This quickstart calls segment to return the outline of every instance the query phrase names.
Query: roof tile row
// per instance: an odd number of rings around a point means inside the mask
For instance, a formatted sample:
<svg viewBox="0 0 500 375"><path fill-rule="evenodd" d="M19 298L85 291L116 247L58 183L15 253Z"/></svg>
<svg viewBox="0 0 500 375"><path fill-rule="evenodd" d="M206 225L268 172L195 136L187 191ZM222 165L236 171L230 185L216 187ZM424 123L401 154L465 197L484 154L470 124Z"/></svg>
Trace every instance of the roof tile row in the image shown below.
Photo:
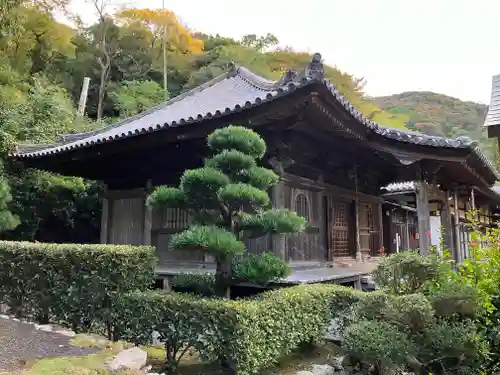
<svg viewBox="0 0 500 375"><path fill-rule="evenodd" d="M136 135L157 131L165 128L200 122L205 120L223 116L257 106L288 94L296 89L301 88L313 83L322 83L332 95L354 119L376 134L385 138L418 145L449 148L468 148L483 165L498 177L491 163L479 149L476 143L466 136L454 139L432 136L381 126L369 120L344 97L329 80L324 79L322 64L317 61L319 53L302 74L288 72L281 81L271 81L257 75L242 67L236 67L233 63L229 71L200 86L148 110L106 128L87 133L66 136L62 142L40 149L26 148L13 155L22 159L42 156L90 146Z"/></svg>

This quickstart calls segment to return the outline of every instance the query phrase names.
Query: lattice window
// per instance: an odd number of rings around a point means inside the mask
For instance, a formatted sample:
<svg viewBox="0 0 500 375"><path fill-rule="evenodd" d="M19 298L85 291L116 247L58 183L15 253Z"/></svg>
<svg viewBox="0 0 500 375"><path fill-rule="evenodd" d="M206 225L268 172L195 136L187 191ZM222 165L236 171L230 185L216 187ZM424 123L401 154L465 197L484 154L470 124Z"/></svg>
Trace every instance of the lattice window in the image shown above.
<svg viewBox="0 0 500 375"><path fill-rule="evenodd" d="M302 193L300 193L296 196L294 204L294 211L300 216L304 217L309 224L310 222L310 203L308 198L306 194Z"/></svg>
<svg viewBox="0 0 500 375"><path fill-rule="evenodd" d="M349 208L348 204L341 202L335 202L331 201L329 210L331 215L330 226L330 247L333 252L333 257L345 257L350 256L349 245Z"/></svg>
<svg viewBox="0 0 500 375"><path fill-rule="evenodd" d="M372 205L368 205L367 210L367 224L368 228L372 231L377 230L379 229L376 227L375 217L374 219L373 209Z"/></svg>

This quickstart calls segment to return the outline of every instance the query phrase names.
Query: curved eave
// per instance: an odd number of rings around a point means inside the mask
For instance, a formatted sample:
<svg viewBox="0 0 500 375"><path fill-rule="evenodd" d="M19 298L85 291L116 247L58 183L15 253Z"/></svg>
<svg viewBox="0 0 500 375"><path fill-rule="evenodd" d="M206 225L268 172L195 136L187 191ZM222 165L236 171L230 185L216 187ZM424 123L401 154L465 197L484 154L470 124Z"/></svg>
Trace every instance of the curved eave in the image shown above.
<svg viewBox="0 0 500 375"><path fill-rule="evenodd" d="M273 83L255 75L245 69L239 68L238 71L242 74L244 79L248 79L251 84L257 84L273 90L262 97L255 97L252 101L248 100L243 103L212 112L200 113L189 117L158 124L151 124L132 131L120 132L111 137L101 137L91 140L74 144L70 143L57 143L41 150L22 152L15 152L10 155L17 159L22 160L38 158L42 158L46 156L64 153L83 148L89 148L95 145L108 143L133 137L146 134L187 125L194 125L209 120L220 118L254 108L281 98L293 92L298 88L305 87L315 81L305 77L299 84L292 82L280 87L274 88L270 85ZM155 111L155 107L138 115L120 122L110 127L85 134L79 134L74 137L70 135L65 138L73 141L76 139L83 139L100 134L111 128L117 128L128 122L132 121L136 118ZM178 96L172 100L177 101L182 100L183 95ZM213 80L219 80L225 77L218 77Z"/></svg>
<svg viewBox="0 0 500 375"><path fill-rule="evenodd" d="M468 165L481 171L486 181L491 185L500 178L494 167L473 141L466 137L461 137L453 139L425 135L381 126L368 119L343 96L330 81L314 79L307 77L278 86L279 82L270 81L256 75L244 68L234 68L230 71L192 90L173 99L167 103L182 101L185 97L204 90L214 84L226 78L236 75L243 80L261 90L265 95L255 97L230 107L222 108L213 112L200 113L163 123L149 124L137 129L117 133L112 136L104 137L97 137L107 129L99 130L92 133L80 134L66 138L74 141L76 139L84 140L87 135L91 134L93 139L76 143L60 143L41 150L24 152L17 152L10 155L17 159L23 160L68 152L82 148L88 148L95 145L108 143L144 134L152 133L185 125L191 125L241 112L284 97L298 89L314 84L326 90L354 121L360 124L365 128L367 133L383 139L400 143L420 146L427 148L467 149L470 153L471 160L463 161ZM124 120L110 127L115 129L136 119L138 116ZM158 109L156 107L137 115L141 117Z"/></svg>

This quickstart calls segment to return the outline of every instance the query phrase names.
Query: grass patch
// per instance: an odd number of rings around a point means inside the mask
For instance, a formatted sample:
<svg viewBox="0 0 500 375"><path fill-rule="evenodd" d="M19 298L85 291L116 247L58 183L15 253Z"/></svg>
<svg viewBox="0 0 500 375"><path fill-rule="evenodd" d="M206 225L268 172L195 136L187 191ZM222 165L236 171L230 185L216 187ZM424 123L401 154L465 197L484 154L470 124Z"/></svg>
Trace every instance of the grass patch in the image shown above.
<svg viewBox="0 0 500 375"><path fill-rule="evenodd" d="M86 356L78 357L63 357L45 358L35 362L31 368L25 372L23 372L23 375L102 375L106 374L104 365L106 361L112 358L117 353L112 350L104 350L103 352Z"/></svg>
<svg viewBox="0 0 500 375"><path fill-rule="evenodd" d="M296 371L306 370L310 370L313 364L333 364L335 358L341 355L341 350L337 345L328 342L321 346L314 346L303 348L297 351L291 355L281 359L279 363L266 371L261 375L295 375ZM179 375L221 375L225 374L223 370L212 365L201 363L195 353L188 353L181 361L179 368ZM162 347L149 347L143 348L148 354L148 364L153 366L153 371L160 371L164 365L165 351Z"/></svg>
<svg viewBox="0 0 500 375"><path fill-rule="evenodd" d="M33 363L31 368L18 373L24 375L110 375L105 367L105 363L110 360L120 351L129 345L122 343L112 343L111 347L105 348L100 353L79 357L64 357L44 358ZM334 358L340 355L340 348L330 342L322 346L304 348L283 359L275 366L266 371L261 375L292 375L301 370L309 370L313 364L332 364ZM224 371L212 365L201 363L195 353L188 353L181 362L179 369L179 375L224 375ZM153 366L152 372L161 371L165 361L165 350L161 347L141 347L148 353L148 365ZM74 339L78 345L93 345L92 337L84 335L77 335ZM137 375L142 373L135 371L125 371L120 375ZM10 375L12 374L0 371L0 375ZM82 346L86 348L95 346Z"/></svg>
<svg viewBox="0 0 500 375"><path fill-rule="evenodd" d="M78 334L70 340L70 344L75 347L82 348L107 348L108 341L103 338L98 337L85 334Z"/></svg>

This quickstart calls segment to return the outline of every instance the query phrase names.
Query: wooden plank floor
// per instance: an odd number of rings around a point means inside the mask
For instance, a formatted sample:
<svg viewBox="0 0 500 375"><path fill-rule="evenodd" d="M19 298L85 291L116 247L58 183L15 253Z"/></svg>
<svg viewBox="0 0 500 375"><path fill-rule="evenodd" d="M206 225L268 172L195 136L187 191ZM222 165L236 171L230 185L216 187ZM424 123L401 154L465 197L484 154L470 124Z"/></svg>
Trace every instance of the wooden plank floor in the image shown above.
<svg viewBox="0 0 500 375"><path fill-rule="evenodd" d="M358 262L354 260L344 260L331 264L307 262L297 262L290 264L291 268L291 275L286 278L273 283L275 287L290 285L321 283L342 283L360 282L362 278L371 274L377 265L379 259L373 258L371 260L363 262ZM190 265L173 265L162 265L156 268L156 273L158 278L167 278L184 273L214 273L216 269L211 265L200 266Z"/></svg>

